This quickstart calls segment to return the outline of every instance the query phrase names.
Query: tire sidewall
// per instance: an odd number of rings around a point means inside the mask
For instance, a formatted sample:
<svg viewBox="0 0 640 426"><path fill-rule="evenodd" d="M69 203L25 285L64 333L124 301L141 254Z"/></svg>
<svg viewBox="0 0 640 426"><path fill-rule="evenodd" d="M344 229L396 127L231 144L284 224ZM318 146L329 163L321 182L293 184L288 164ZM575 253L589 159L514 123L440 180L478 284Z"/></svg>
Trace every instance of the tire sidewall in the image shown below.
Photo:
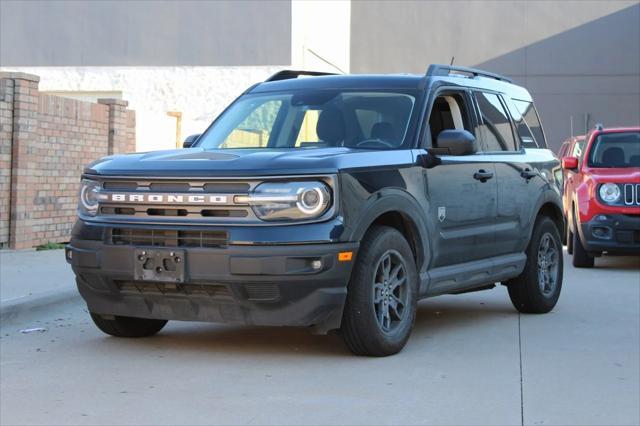
<svg viewBox="0 0 640 426"><path fill-rule="evenodd" d="M534 304L543 307L543 311L549 312L556 304L559 298L561 292L563 277L563 256L561 239L557 228L551 219L545 217L537 221L527 253L528 258L527 263L527 291ZM557 282L553 294L549 297L545 296L541 290L538 281L538 272L537 259L540 242L544 234L550 234L555 244L558 255L558 261Z"/></svg>
<svg viewBox="0 0 640 426"><path fill-rule="evenodd" d="M368 249L359 253L355 273L349 285L349 292L353 292L349 298L350 305L349 309L355 309L364 328L369 331L369 338L375 341L377 346L384 348L384 352L395 352L403 347L408 339L415 320L417 297L417 275L415 263L411 249L405 238L397 230L387 227L381 227L374 230L370 236L371 240L365 245ZM397 251L403 258L407 275L407 288L408 292L407 315L401 324L394 330L390 332L384 332L380 327L377 321L373 302L375 290L373 285L377 266L383 255L390 249Z"/></svg>

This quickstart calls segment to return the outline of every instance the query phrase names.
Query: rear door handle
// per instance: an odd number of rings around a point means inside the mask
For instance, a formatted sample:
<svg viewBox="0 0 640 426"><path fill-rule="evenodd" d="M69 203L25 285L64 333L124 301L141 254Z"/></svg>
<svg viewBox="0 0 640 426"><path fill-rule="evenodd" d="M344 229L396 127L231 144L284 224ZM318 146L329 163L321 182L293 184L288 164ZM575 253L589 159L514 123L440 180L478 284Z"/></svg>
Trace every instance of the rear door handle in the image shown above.
<svg viewBox="0 0 640 426"><path fill-rule="evenodd" d="M487 172L486 170L482 169L473 174L474 179L478 180L482 182L485 182L490 179L494 176L494 172Z"/></svg>
<svg viewBox="0 0 640 426"><path fill-rule="evenodd" d="M536 170L532 170L527 168L521 172L521 177L526 179L528 180L533 178L537 176L538 175L538 171Z"/></svg>

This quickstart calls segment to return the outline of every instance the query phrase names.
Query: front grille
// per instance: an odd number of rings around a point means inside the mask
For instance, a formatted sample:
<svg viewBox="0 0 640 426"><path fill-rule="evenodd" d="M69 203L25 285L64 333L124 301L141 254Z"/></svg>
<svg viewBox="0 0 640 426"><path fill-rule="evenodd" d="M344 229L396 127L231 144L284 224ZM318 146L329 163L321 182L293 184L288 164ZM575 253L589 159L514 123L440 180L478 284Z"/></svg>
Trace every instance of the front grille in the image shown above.
<svg viewBox="0 0 640 426"><path fill-rule="evenodd" d="M624 184L623 188L623 192L624 200L625 205L640 205L640 184Z"/></svg>
<svg viewBox="0 0 640 426"><path fill-rule="evenodd" d="M147 220L161 221L165 223L206 221L209 217L225 223L245 223L257 220L250 206L235 202L237 196L246 196L260 182L256 180L219 180L213 181L209 179L171 180L149 180L118 178L109 178L102 183L104 198L100 202L98 217L115 222L125 222Z"/></svg>
<svg viewBox="0 0 640 426"><path fill-rule="evenodd" d="M226 247L228 243L228 234L226 231L198 230L167 230L145 229L113 228L111 231L111 244L118 245L151 246L174 247L195 247L197 248Z"/></svg>
<svg viewBox="0 0 640 426"><path fill-rule="evenodd" d="M213 298L228 299L232 298L231 294L226 286L219 284L193 284L154 282L140 281L117 281L116 284L120 293L146 295L160 295L169 296L173 295L190 296L201 296Z"/></svg>

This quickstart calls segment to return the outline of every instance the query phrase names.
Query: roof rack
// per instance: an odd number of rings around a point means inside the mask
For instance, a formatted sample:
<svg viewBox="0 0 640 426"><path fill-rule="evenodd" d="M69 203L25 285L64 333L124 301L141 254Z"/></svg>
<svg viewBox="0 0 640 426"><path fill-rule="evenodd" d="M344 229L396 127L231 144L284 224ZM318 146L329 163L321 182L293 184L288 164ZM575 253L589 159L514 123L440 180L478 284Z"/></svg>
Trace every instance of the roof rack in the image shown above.
<svg viewBox="0 0 640 426"><path fill-rule="evenodd" d="M334 73L311 71L286 70L285 70L283 70L274 74L264 81L268 82L284 80L297 78L300 76L317 76L334 75L338 75Z"/></svg>
<svg viewBox="0 0 640 426"><path fill-rule="evenodd" d="M451 74L468 74L474 77L484 77L491 78L505 82L512 83L512 80L502 75L485 71L478 69L458 66L454 66L435 64L429 65L426 76L447 76Z"/></svg>

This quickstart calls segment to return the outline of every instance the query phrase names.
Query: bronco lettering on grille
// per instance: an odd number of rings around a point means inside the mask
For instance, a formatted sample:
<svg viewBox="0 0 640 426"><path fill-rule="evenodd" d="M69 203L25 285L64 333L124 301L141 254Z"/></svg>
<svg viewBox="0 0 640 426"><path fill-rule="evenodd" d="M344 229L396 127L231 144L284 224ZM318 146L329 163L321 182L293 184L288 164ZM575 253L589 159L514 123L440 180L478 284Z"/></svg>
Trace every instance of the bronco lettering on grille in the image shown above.
<svg viewBox="0 0 640 426"><path fill-rule="evenodd" d="M229 204L229 197L226 195L187 195L165 194L136 194L110 193L108 200L109 202L126 203L145 203L176 204Z"/></svg>

